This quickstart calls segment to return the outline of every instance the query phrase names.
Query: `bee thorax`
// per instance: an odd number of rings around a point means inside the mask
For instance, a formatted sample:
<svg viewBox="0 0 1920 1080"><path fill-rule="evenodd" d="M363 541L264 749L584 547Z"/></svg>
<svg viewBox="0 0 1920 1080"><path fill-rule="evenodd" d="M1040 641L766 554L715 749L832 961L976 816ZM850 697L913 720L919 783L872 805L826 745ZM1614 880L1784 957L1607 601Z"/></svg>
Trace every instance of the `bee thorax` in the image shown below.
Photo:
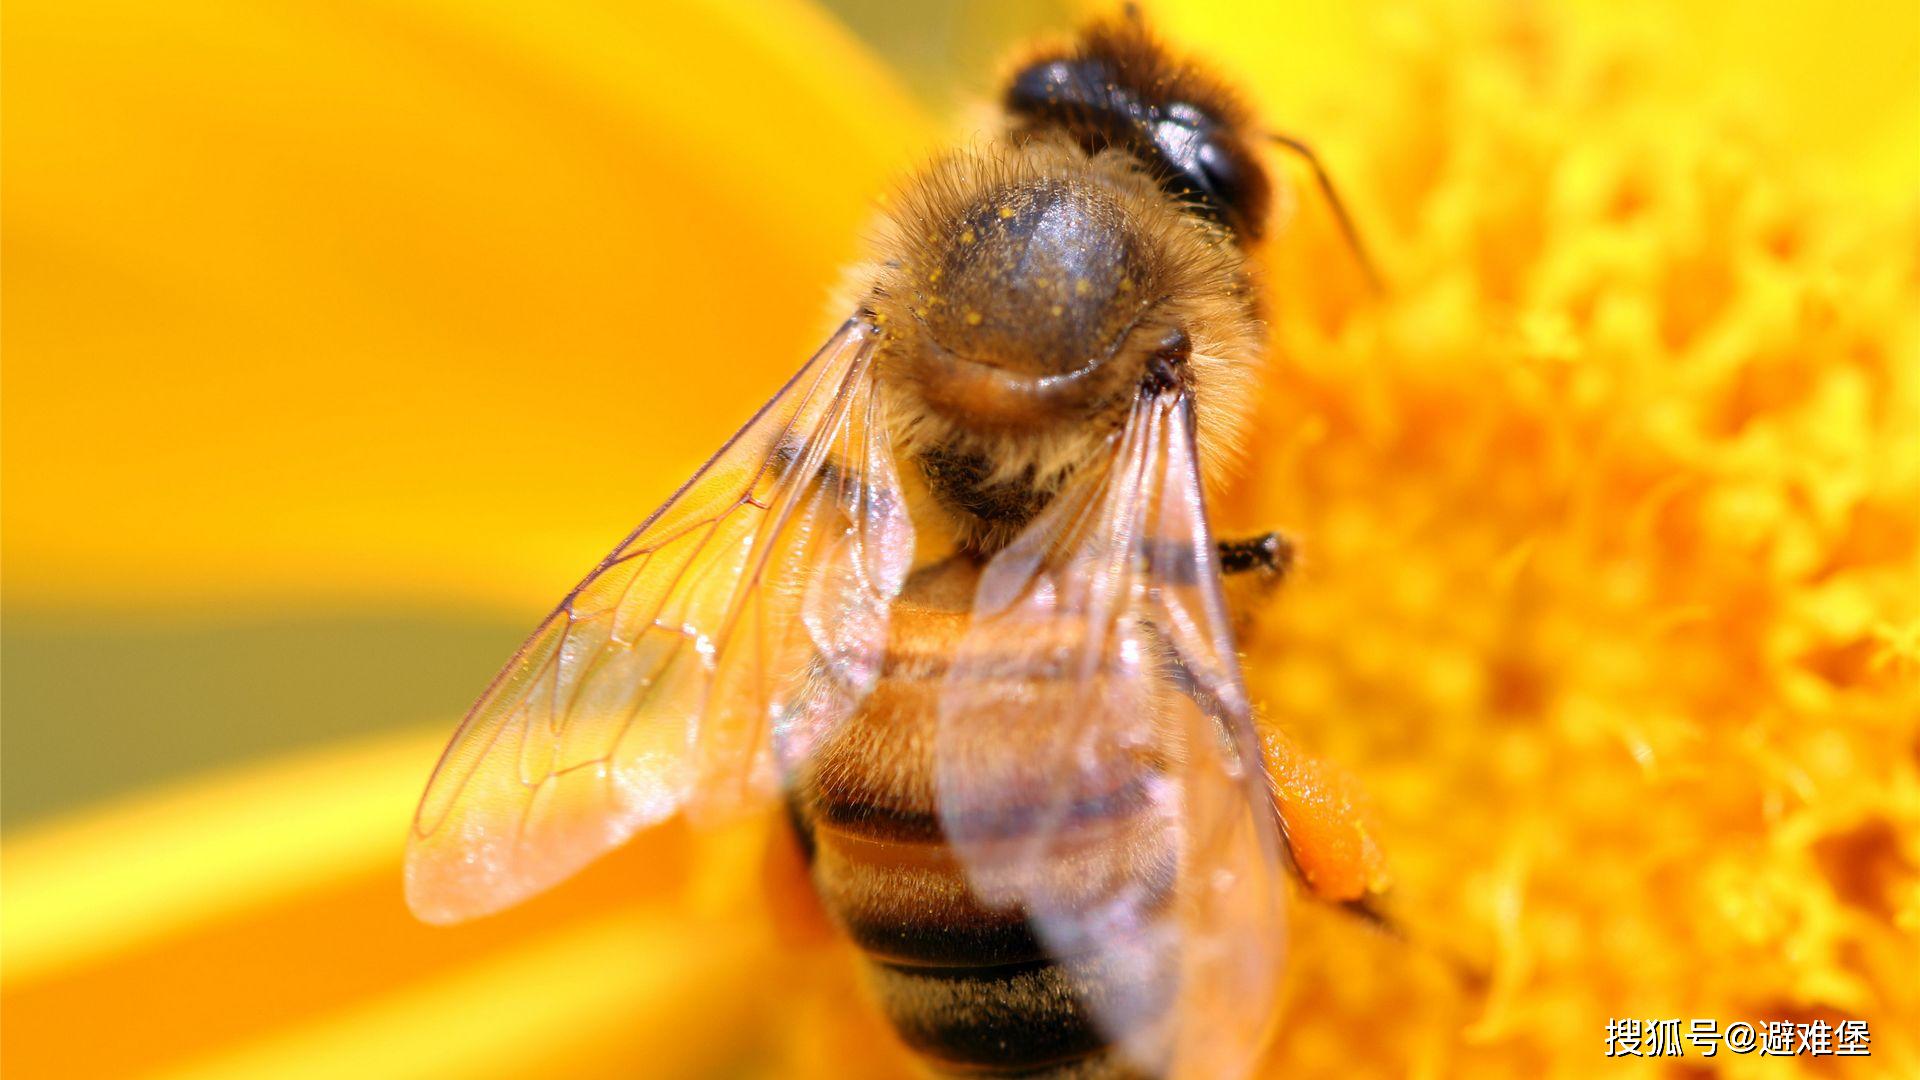
<svg viewBox="0 0 1920 1080"><path fill-rule="evenodd" d="M1116 197L1096 184L1069 178L1034 178L988 191L963 213L923 277L916 307L933 342L959 358L1031 377L1065 376L1107 355L1144 306L1138 281L1136 242Z"/></svg>

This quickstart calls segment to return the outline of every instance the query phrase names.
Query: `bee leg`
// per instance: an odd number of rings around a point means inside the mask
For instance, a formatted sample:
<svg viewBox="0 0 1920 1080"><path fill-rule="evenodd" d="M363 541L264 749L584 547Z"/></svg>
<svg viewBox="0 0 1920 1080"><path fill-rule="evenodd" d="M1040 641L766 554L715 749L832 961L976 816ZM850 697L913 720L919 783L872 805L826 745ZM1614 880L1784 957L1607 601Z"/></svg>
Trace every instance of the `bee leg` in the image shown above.
<svg viewBox="0 0 1920 1080"><path fill-rule="evenodd" d="M1257 536L1235 539L1223 539L1216 542L1217 554L1221 575L1226 576L1253 573L1277 583L1291 569L1295 555L1295 547L1291 539L1275 530Z"/></svg>
<svg viewBox="0 0 1920 1080"><path fill-rule="evenodd" d="M1338 905L1389 930L1396 925L1381 906L1388 880L1386 863L1367 816L1364 793L1355 781L1307 752L1273 723L1259 724L1264 759L1289 858L1296 877L1319 899ZM1293 566L1296 548L1291 540L1277 531L1251 537L1217 541L1218 561L1230 608L1236 608L1235 623L1249 621L1240 582L1249 581L1261 594L1278 584Z"/></svg>
<svg viewBox="0 0 1920 1080"><path fill-rule="evenodd" d="M1312 757L1274 724L1261 724L1262 751L1288 853L1297 877L1319 899L1365 913L1376 912L1390 882L1385 857L1375 838L1360 785L1324 761Z"/></svg>
<svg viewBox="0 0 1920 1080"><path fill-rule="evenodd" d="M1271 723L1260 723L1259 733L1287 858L1295 877L1316 900L1335 906L1385 934L1440 960L1463 989L1481 991L1488 985L1490 966L1446 935L1409 917L1413 909L1396 902L1386 858L1375 836L1364 792L1352 778L1309 754Z"/></svg>
<svg viewBox="0 0 1920 1080"><path fill-rule="evenodd" d="M1270 532L1251 537L1219 540L1216 544L1217 561L1223 584L1223 594L1236 635L1244 642L1256 634L1255 616L1271 593L1286 576L1294 562L1295 547L1290 539L1278 532Z"/></svg>

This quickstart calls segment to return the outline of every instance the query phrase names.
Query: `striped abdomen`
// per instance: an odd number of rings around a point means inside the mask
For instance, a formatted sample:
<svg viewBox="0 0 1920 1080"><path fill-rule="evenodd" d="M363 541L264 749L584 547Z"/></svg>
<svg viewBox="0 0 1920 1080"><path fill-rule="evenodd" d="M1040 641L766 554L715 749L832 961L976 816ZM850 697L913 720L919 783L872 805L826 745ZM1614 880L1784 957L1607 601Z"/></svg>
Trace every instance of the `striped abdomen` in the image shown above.
<svg viewBox="0 0 1920 1080"><path fill-rule="evenodd" d="M893 610L884 672L861 709L820 748L794 787L794 814L811 858L813 881L826 907L871 961L874 986L891 1021L907 1043L939 1071L963 1074L1090 1078L1140 1075L1122 1061L1094 1016L1123 1012L1148 1025L1172 1003L1174 957L1159 957L1142 969L1121 940L1093 943L1071 956L1055 957L1037 941L1021 908L995 909L975 898L957 854L946 843L935 806L934 757L940 695L967 624L977 570L958 560L915 573ZM1067 856L1048 867L1048 893L1067 901L1092 890L1145 887L1157 896L1171 893L1175 859L1161 835L1143 827L1136 787L1150 767L1132 778L1116 778L1109 790L1075 793ZM1054 737L1060 719L1115 696L1018 659L994 668L1022 681L1019 692L1032 703L1030 725L1009 735L1005 753L1017 761L1024 741ZM1043 775L1001 793L1015 806L1052 796ZM1027 643L999 643L1007 658L1048 653ZM1127 995L1127 1009L1099 1008L1117 994ZM1112 976L1124 956L1133 964L1124 977Z"/></svg>

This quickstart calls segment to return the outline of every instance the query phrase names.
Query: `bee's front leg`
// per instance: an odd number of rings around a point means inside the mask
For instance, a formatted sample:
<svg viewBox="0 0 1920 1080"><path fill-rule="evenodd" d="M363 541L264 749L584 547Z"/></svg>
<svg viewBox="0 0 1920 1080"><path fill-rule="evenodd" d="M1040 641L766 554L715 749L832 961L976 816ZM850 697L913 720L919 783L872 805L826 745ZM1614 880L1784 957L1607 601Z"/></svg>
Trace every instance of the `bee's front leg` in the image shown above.
<svg viewBox="0 0 1920 1080"><path fill-rule="evenodd" d="M1253 631L1255 616L1270 594L1287 575L1293 565L1296 549L1291 539L1279 532L1269 532L1249 537L1217 540L1216 544L1217 560L1223 584L1223 593L1236 634L1244 640Z"/></svg>
<svg viewBox="0 0 1920 1080"><path fill-rule="evenodd" d="M1292 567L1295 554L1295 545L1291 539L1276 530L1250 537L1216 541L1218 560L1221 574L1228 577L1251 573L1263 580L1276 583L1283 578Z"/></svg>

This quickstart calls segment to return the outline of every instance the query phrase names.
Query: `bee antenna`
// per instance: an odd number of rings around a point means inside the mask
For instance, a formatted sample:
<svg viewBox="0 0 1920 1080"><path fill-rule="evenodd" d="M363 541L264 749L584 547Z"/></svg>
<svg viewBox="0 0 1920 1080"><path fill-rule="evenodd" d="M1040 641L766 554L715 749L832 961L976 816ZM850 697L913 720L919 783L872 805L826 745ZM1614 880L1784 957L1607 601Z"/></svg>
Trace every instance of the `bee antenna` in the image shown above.
<svg viewBox="0 0 1920 1080"><path fill-rule="evenodd" d="M1382 297L1386 291L1381 277L1355 225L1328 172L1312 147L1300 139L1279 132L1264 132L1266 138L1303 159L1313 172L1317 185L1333 212L1342 234L1360 266L1373 293Z"/></svg>

